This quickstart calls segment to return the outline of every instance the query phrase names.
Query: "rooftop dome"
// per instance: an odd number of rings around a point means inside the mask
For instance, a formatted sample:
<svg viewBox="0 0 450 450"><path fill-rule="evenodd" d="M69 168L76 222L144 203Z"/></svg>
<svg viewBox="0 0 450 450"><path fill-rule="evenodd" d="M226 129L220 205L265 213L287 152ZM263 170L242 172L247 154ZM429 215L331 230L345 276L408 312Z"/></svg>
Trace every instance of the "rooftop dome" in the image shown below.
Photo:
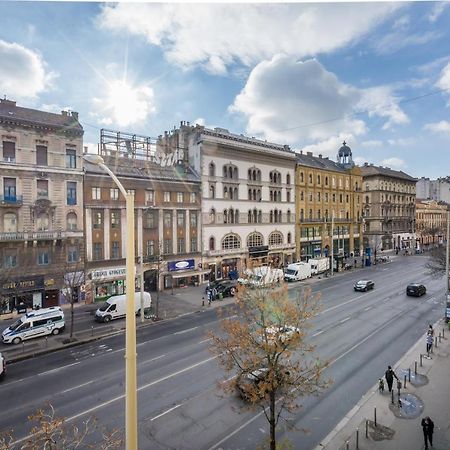
<svg viewBox="0 0 450 450"><path fill-rule="evenodd" d="M345 141L344 141L338 152L338 157L341 157L352 156L352 153L350 147L347 146Z"/></svg>

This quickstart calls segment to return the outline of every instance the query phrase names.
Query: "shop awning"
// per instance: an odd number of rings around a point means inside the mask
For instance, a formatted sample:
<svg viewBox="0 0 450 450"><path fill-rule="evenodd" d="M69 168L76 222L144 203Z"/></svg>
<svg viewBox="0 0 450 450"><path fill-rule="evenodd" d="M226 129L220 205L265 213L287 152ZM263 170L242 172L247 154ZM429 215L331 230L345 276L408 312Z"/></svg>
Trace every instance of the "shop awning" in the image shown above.
<svg viewBox="0 0 450 450"><path fill-rule="evenodd" d="M197 276L210 273L212 271L209 269L204 269L202 270L198 270L182 271L170 272L166 274L171 276L174 279L184 278L186 277Z"/></svg>

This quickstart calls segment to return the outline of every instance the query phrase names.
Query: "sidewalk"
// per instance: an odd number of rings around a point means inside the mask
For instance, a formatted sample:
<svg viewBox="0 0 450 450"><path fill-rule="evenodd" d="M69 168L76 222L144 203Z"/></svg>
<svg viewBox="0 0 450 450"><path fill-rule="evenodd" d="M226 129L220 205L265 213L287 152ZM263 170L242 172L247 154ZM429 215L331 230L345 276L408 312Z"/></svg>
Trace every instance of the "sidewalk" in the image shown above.
<svg viewBox="0 0 450 450"><path fill-rule="evenodd" d="M397 402L397 389L395 389L394 405L391 404L391 396L385 383L385 390L383 394L378 393L378 383L370 390L322 442L314 450L352 450L357 448L362 450L412 450L425 448L421 424L421 419L429 415L434 422L433 450L450 450L450 397L449 393L450 375L450 331L444 321L440 320L434 326L436 337L445 330L444 338L439 342L430 359L423 358L423 367L420 367L420 355L424 350L425 334L393 368L403 383L407 370L411 367L412 381L416 381L415 386L407 380L406 389L401 388L401 397L404 403L400 409ZM415 361L417 361L417 377L414 376ZM377 428L374 423L374 413L376 407ZM359 443L357 447L356 433L359 428ZM368 420L368 438L366 438L366 420ZM419 386L421 380L427 384Z"/></svg>

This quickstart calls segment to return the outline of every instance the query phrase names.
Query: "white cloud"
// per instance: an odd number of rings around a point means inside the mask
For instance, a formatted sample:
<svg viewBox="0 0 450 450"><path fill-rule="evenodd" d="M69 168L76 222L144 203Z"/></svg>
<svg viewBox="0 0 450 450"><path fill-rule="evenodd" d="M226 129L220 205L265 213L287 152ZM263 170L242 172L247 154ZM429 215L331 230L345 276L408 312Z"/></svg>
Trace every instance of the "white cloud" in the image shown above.
<svg viewBox="0 0 450 450"><path fill-rule="evenodd" d="M448 63L442 70L440 74L440 78L436 84L440 89L450 90L450 63ZM447 106L450 106L450 99L447 103ZM447 94L449 93L448 91Z"/></svg>
<svg viewBox="0 0 450 450"><path fill-rule="evenodd" d="M55 72L47 71L45 62L39 54L21 45L0 40L0 92L11 99L18 99L33 98L50 87L52 81L56 76Z"/></svg>
<svg viewBox="0 0 450 450"><path fill-rule="evenodd" d="M84 142L83 145L84 147L83 152L87 149L87 153L92 153L97 154L98 152L98 144L96 144L88 142Z"/></svg>
<svg viewBox="0 0 450 450"><path fill-rule="evenodd" d="M416 143L416 139L411 137L412 138L402 138L392 139L388 139L388 144L392 146L397 146L397 147L401 146L402 147L411 146L415 144Z"/></svg>
<svg viewBox="0 0 450 450"><path fill-rule="evenodd" d="M338 136L333 136L327 139L317 143L305 146L301 149L304 153L308 152L312 152L315 156L322 155L334 161L336 160L338 151L342 145L344 140L346 143L351 148L354 141L353 135L349 134L345 134L345 133Z"/></svg>
<svg viewBox="0 0 450 450"><path fill-rule="evenodd" d="M369 141L365 141L361 142L361 147L372 148L377 148L382 146L383 145L383 141L377 140L367 140Z"/></svg>
<svg viewBox="0 0 450 450"><path fill-rule="evenodd" d="M442 121L435 123L430 123L425 125L424 128L431 131L433 133L446 134L450 134L450 122L443 120Z"/></svg>
<svg viewBox="0 0 450 450"><path fill-rule="evenodd" d="M197 125L204 126L205 126L205 119L200 117L196 119L193 122L194 125L199 124Z"/></svg>
<svg viewBox="0 0 450 450"><path fill-rule="evenodd" d="M246 131L252 135L259 135L269 140L282 143L302 145L306 142L327 140L332 136L347 134L357 136L366 133L366 125L362 118L364 114L385 118L385 127L408 122L408 118L398 106L397 101L388 87L380 87L361 89L343 83L332 73L328 71L316 60L296 61L291 57L277 54L272 60L262 62L255 67L250 74L246 84L228 110L232 113L240 113L247 121Z"/></svg>
<svg viewBox="0 0 450 450"><path fill-rule="evenodd" d="M278 53L282 53L300 58L330 52L349 44L365 35L401 6L397 3L382 2L378 3L264 4L211 4L153 3L141 4L120 2L116 4L105 4L97 20L99 27L117 33L127 32L145 37L150 44L161 47L169 61L184 67L199 65L216 74L223 74L231 64L238 62L247 66L251 66Z"/></svg>
<svg viewBox="0 0 450 450"><path fill-rule="evenodd" d="M448 5L448 3L446 2L440 1L434 3L429 15L428 16L428 20L432 23L434 23L440 16Z"/></svg>
<svg viewBox="0 0 450 450"><path fill-rule="evenodd" d="M382 160L379 165L394 169L398 169L405 168L405 161L400 158L396 157L393 157Z"/></svg>
<svg viewBox="0 0 450 450"><path fill-rule="evenodd" d="M363 156L357 156L354 158L353 159L356 165L360 166L365 165L363 164L367 162L371 159Z"/></svg>
<svg viewBox="0 0 450 450"><path fill-rule="evenodd" d="M61 107L60 105L56 104L42 104L41 109L44 111L50 112L58 114L61 114L61 111L73 111L73 108L70 106Z"/></svg>

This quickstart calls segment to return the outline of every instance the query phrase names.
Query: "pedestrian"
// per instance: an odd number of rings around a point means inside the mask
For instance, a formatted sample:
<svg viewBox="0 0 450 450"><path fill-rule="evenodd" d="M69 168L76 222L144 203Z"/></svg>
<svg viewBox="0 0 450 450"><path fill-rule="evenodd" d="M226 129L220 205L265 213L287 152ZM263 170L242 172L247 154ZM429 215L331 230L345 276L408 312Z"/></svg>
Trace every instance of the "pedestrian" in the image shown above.
<svg viewBox="0 0 450 450"><path fill-rule="evenodd" d="M429 327L428 332L429 333L434 337L434 330L432 325L430 323Z"/></svg>
<svg viewBox="0 0 450 450"><path fill-rule="evenodd" d="M388 368L385 373L385 376L388 387L389 392L393 391L392 390L393 381L394 377L398 380L399 380L397 376L390 365Z"/></svg>
<svg viewBox="0 0 450 450"><path fill-rule="evenodd" d="M426 338L426 349L428 357L430 358L430 356L429 355L432 350L433 342L433 337L431 333L429 332L428 331Z"/></svg>
<svg viewBox="0 0 450 450"><path fill-rule="evenodd" d="M425 449L428 449L428 440L431 447L433 446L433 438L434 424L430 417L428 416L424 418L423 418L421 422L421 425L423 429L424 441L425 445Z"/></svg>
<svg viewBox="0 0 450 450"><path fill-rule="evenodd" d="M205 305L205 300L203 296L202 298L202 307L206 306Z"/></svg>

